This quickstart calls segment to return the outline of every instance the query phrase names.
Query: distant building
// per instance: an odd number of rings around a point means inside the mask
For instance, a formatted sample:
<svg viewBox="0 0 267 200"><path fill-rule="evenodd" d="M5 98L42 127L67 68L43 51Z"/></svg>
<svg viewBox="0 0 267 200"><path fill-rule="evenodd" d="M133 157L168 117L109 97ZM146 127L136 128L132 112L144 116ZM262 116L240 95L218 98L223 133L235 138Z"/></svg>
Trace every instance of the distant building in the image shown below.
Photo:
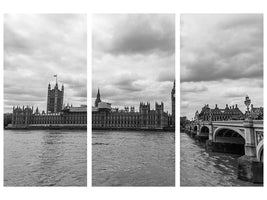
<svg viewBox="0 0 267 200"><path fill-rule="evenodd" d="M51 87L50 82L48 86L47 109L47 113L44 111L40 112L37 106L35 113L33 107L25 106L21 107L17 106L18 107L13 107L12 120L11 124L8 125L8 128L87 128L87 106L83 105L79 107L75 107L67 105L68 106L63 106L64 87L63 84L61 92L58 88L57 82L53 90Z"/></svg>
<svg viewBox="0 0 267 200"><path fill-rule="evenodd" d="M263 120L263 115L264 111L263 107L254 107L252 103L251 105L251 109L250 114L252 119Z"/></svg>
<svg viewBox="0 0 267 200"><path fill-rule="evenodd" d="M62 128L66 127L71 128L86 128L87 124L87 107L74 107L66 106L61 112L57 113L39 113L37 108L35 112L33 112L33 106L32 108L23 106L22 108L20 107L13 107L12 123L10 127L11 128L54 128Z"/></svg>
<svg viewBox="0 0 267 200"><path fill-rule="evenodd" d="M227 106L223 109L218 108L217 104L216 104L214 109L211 109L208 104L204 106L199 114L198 111L195 114L195 120L210 121L208 120L214 121L233 120L235 120L244 119L244 115L240 110L237 105L237 104L234 106L230 106L229 108L228 104L225 105Z"/></svg>
<svg viewBox="0 0 267 200"><path fill-rule="evenodd" d="M4 121L3 119L4 123L4 127L9 126L7 125L12 123L12 113L4 113Z"/></svg>
<svg viewBox="0 0 267 200"><path fill-rule="evenodd" d="M58 89L58 83L56 82L54 89L51 89L51 86L49 82L48 87L47 104L47 113L56 113L61 112L62 108L63 108L64 90L64 86L63 84L61 90Z"/></svg>
<svg viewBox="0 0 267 200"><path fill-rule="evenodd" d="M184 116L182 116L184 117L180 117L180 130L184 131L183 130L187 127L185 126L191 122L186 118L188 117Z"/></svg>
<svg viewBox="0 0 267 200"><path fill-rule="evenodd" d="M112 108L110 103L101 102L99 88L98 90L97 97L95 101L95 107L92 108L92 129L118 129L122 128L129 129L165 129L172 128L174 131L175 125L175 82L171 93L172 107L172 114L167 114L169 113L164 112L164 106L163 102L159 103L155 102L155 110L150 109L150 103L146 103L140 102L139 111L135 113L135 109L132 105L130 108L126 106L123 111L116 108Z"/></svg>

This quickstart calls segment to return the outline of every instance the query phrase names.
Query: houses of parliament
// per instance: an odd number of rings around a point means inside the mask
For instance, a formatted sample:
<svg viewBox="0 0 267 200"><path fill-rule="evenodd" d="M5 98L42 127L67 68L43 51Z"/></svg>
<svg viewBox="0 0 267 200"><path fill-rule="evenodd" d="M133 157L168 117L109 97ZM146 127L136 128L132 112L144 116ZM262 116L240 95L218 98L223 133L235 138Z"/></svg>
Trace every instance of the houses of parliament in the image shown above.
<svg viewBox="0 0 267 200"><path fill-rule="evenodd" d="M120 110L117 108L112 108L110 103L102 102L101 100L99 88L96 99L94 107L92 107L92 129L131 129L136 130L134 129L140 130L138 129L145 130L170 130L175 131L175 81L173 87L170 93L172 110L171 115L164 111L164 102L159 103L155 102L155 110L151 109L150 103L146 103L140 102L139 107L139 111L136 112L133 106L129 107L125 107L124 110Z"/></svg>
<svg viewBox="0 0 267 200"><path fill-rule="evenodd" d="M13 107L12 119L12 123L8 125L7 129L8 128L21 129L19 128L25 129L24 128L28 129L41 128L39 129L47 128L56 129L65 128L74 129L78 128L79 129L87 129L87 106L83 105L79 107L75 107L63 104L64 100L64 88L63 84L60 91L57 81L54 87L52 90L50 83L48 84L47 99L47 108L46 112L44 111L40 112L37 106L34 112L34 107L25 106L21 107L17 106L18 107Z"/></svg>
<svg viewBox="0 0 267 200"><path fill-rule="evenodd" d="M161 130L168 130L175 131L175 81L173 87L170 93L170 98L172 110L170 114L164 111L164 103L155 103L155 110L151 109L150 103L146 103L140 102L139 107L139 111L135 111L135 107L127 107L123 110L119 110L118 108L112 108L110 103L108 103L101 101L100 91L98 91L94 106L92 108L92 129L116 129ZM38 107L34 110L33 105L32 107L26 106L18 107L13 107L12 122L6 127L13 129L59 129L63 128L74 129L87 129L87 106L83 105L79 107L75 107L67 105L64 105L64 86L62 85L60 90L57 81L53 89L50 83L48 84L47 97L47 106L46 111L39 111Z"/></svg>

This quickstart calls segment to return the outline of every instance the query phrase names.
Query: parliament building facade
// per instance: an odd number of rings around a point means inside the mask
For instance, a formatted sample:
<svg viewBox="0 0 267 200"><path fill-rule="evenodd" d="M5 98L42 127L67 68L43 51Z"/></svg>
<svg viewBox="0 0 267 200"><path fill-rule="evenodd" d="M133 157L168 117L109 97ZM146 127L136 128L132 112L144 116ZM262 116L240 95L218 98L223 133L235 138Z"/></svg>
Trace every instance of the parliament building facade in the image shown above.
<svg viewBox="0 0 267 200"><path fill-rule="evenodd" d="M12 123L7 128L75 128L73 129L79 128L83 128L81 129L87 128L87 106L85 105L78 107L68 106L70 105L64 106L63 102L64 96L64 87L62 84L61 90L59 90L57 81L55 86L52 90L49 82L48 88L47 103L47 112L44 111L40 112L37 106L34 112L33 107L26 106L18 107L13 107L12 119Z"/></svg>
<svg viewBox="0 0 267 200"><path fill-rule="evenodd" d="M140 102L139 106L139 110L136 112L134 107L127 107L123 110L119 110L115 108L112 108L110 103L102 102L100 97L100 93L98 89L97 97L93 108L92 106L92 129L131 129L154 130L175 130L175 81L171 92L172 110L171 115L164 111L164 106L163 102L159 103L155 102L155 110L151 109L150 103L146 103Z"/></svg>

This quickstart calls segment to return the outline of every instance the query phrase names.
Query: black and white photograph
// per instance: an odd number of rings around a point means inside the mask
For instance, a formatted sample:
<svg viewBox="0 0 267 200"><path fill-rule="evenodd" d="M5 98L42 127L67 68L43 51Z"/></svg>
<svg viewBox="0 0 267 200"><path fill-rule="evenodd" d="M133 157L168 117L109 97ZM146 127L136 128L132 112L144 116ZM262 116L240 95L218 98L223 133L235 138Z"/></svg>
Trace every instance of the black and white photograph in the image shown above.
<svg viewBox="0 0 267 200"><path fill-rule="evenodd" d="M92 186L175 186L175 14L93 14L92 19L92 134Z"/></svg>
<svg viewBox="0 0 267 200"><path fill-rule="evenodd" d="M263 186L263 92L263 14L180 14L180 25L180 141L180 186Z"/></svg>
<svg viewBox="0 0 267 200"><path fill-rule="evenodd" d="M4 133L4 186L87 186L87 19L85 14L4 14Z"/></svg>

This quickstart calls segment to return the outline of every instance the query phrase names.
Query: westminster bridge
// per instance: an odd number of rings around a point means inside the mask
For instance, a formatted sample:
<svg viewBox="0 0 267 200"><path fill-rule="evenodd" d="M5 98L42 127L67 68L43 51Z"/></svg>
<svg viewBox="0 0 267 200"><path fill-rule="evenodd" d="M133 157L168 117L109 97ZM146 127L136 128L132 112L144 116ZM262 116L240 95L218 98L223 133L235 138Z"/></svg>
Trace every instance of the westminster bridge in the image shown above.
<svg viewBox="0 0 267 200"><path fill-rule="evenodd" d="M263 120L258 120L247 119L243 120L238 120L216 121L205 121L197 120L193 121L186 125L185 132L189 134L195 138L199 140L206 140L206 149L215 152L232 153L236 153L242 155L238 160L238 178L244 180L257 183L262 183L263 181Z"/></svg>

